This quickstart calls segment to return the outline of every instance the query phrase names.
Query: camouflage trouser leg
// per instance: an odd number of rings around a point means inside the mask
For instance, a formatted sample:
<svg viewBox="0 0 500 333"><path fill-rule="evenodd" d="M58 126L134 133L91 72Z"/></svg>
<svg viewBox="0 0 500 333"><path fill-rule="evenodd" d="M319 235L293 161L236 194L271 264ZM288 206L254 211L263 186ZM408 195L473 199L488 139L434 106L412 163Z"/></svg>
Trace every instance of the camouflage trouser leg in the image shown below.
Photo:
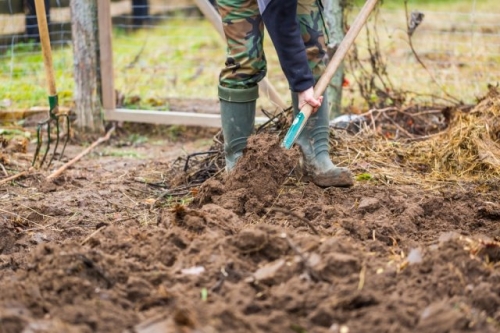
<svg viewBox="0 0 500 333"><path fill-rule="evenodd" d="M236 89L241 88L249 88L255 86L266 74L267 69L265 56L263 48L264 25L258 7L257 0L217 0L218 6L222 18L224 30L227 41L227 50L226 67L221 71L219 80L221 85L226 87Z"/></svg>
<svg viewBox="0 0 500 333"><path fill-rule="evenodd" d="M218 0L218 7L221 14L225 33L227 40L227 50L226 67L222 69L219 80L221 85L227 87L235 89L240 88L249 88L254 86L263 79L267 71L266 60L263 48L264 27L256 0ZM324 30L325 26L321 10L320 0L298 0L297 14L300 25L301 34L305 44L309 66L317 80L325 68L324 60L326 53Z"/></svg>
<svg viewBox="0 0 500 333"><path fill-rule="evenodd" d="M309 67L312 71L315 80L318 80L321 75L324 71L326 67L325 61L327 56L327 47L325 41L326 25L323 16L323 7L320 0L298 0L297 16L299 21L302 38L305 44Z"/></svg>

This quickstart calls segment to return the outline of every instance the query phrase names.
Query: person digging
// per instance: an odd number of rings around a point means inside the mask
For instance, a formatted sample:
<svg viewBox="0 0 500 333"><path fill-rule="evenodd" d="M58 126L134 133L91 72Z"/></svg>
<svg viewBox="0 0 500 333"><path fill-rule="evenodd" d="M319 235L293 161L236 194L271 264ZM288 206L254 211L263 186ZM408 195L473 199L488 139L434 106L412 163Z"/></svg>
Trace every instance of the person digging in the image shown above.
<svg viewBox="0 0 500 333"><path fill-rule="evenodd" d="M321 0L217 0L227 41L227 54L225 66L220 72L218 91L220 106L226 165L226 171L231 171L240 157L254 128L256 103L258 96L258 83L266 76L266 62L263 46L264 26L266 27L276 49L281 66L291 89L294 116L298 114L303 105L310 104L313 108L313 112L297 141L302 154L301 163L305 176L317 185L323 187L347 187L353 185L353 177L349 170L333 164L329 156L329 122L326 95L316 99L314 95L314 85L321 75L325 67L326 48L323 30L325 24L323 20Z"/></svg>

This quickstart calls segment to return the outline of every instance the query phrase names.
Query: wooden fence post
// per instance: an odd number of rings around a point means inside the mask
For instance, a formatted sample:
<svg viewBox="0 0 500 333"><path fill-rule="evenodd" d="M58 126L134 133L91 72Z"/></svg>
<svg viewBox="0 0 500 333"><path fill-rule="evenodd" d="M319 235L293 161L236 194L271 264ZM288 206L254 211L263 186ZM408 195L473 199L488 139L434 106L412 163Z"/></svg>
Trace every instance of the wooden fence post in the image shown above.
<svg viewBox="0 0 500 333"><path fill-rule="evenodd" d="M343 22L343 9L341 4L342 0L330 0L324 2L326 23L328 28L329 38L329 43L328 48L329 58L331 59L336 49L344 37ZM330 119L333 119L341 114L342 91L344 76L344 65L341 64L331 81L327 92L330 114Z"/></svg>
<svg viewBox="0 0 500 333"><path fill-rule="evenodd" d="M98 18L99 40L100 73L101 83L101 100L104 111L114 111L116 107L116 100L114 84L114 71L113 62L112 39L112 20L109 0L100 0L98 3Z"/></svg>
<svg viewBox="0 0 500 333"><path fill-rule="evenodd" d="M77 117L76 122L77 128L83 131L94 132L104 132L103 122L98 94L98 72L97 11L96 0L72 0L70 3L74 67L74 72L75 88L74 93L75 109ZM101 2L110 0L98 0Z"/></svg>

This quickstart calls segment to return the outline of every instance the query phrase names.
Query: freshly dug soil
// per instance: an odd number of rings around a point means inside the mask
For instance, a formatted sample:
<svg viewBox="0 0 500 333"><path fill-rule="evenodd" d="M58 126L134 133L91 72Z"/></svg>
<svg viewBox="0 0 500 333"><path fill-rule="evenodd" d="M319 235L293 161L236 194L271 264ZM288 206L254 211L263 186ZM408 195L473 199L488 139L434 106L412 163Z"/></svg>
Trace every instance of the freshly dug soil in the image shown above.
<svg viewBox="0 0 500 333"><path fill-rule="evenodd" d="M53 183L47 184L39 174L0 188L0 332L129 332L146 333L169 332L436 332L500 332L500 245L499 182L449 184L430 190L416 186L384 185L357 182L354 187L322 189L291 177L298 162L298 151L283 151L274 136L260 135L251 139L244 156L234 171L220 180L209 180L201 187L193 203L169 205L166 197L160 208L152 204L158 196L158 190L143 183L143 179L154 178L168 169L169 161L151 147L142 147L143 158L92 155L78 163ZM161 150L179 153L180 147L166 143Z"/></svg>
<svg viewBox="0 0 500 333"><path fill-rule="evenodd" d="M211 179L205 183L199 196L196 201L202 204L213 202L240 215L258 217L265 212L265 208L270 207L275 200L283 184L295 167L298 161L297 150L285 150L281 147L277 137L269 134L263 134L250 137L245 153L238 162L234 170L225 177L225 185L215 179Z"/></svg>

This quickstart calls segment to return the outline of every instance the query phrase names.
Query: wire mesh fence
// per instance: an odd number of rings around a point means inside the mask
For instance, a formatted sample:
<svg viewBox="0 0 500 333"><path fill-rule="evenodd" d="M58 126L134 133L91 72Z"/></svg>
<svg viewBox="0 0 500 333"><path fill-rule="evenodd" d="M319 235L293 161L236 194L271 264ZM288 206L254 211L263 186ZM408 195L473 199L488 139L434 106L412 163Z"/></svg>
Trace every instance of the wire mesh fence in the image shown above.
<svg viewBox="0 0 500 333"><path fill-rule="evenodd" d="M457 9L452 3L449 7L417 6L413 2L406 11L404 5L383 6L358 38L356 60L350 55L346 68L346 81L343 104L352 110L365 108L370 99L378 99L381 92L389 93L394 90L407 92L406 99L430 102L457 101L471 103L486 90L487 84L496 84L500 73L500 4L491 3L499 10L487 10L475 6L475 0ZM191 0L161 0L137 1L112 1L114 70L119 107L174 110L186 108L202 112L216 108L216 90L219 72L224 63L225 43ZM46 94L43 64L33 21L28 6L31 1L0 0L0 109L14 109L45 105ZM71 106L73 91L73 63L71 43L70 13L67 0L45 0L50 10L49 18L57 83L62 105ZM284 100L289 101L288 85L281 71L276 54L268 38L265 38L265 49L268 62L268 77ZM409 18L413 10L420 10L424 15L421 23L409 39L407 28ZM370 77L384 89L367 91L357 82ZM268 109L274 107L264 98L260 98L260 106ZM348 14L348 23L360 9L355 7ZM382 64L383 68L373 68L373 63Z"/></svg>
<svg viewBox="0 0 500 333"><path fill-rule="evenodd" d="M470 1L470 11L459 12L447 11L418 11L418 7L398 10L382 9L377 19L377 37L371 38L376 42L387 66L387 77L396 89L411 92L413 98L424 95L433 100L461 101L465 103L472 103L486 91L488 84L495 84L499 81L500 66L500 13L480 12L474 8L474 1ZM412 13L424 19L411 35L406 26L412 21ZM365 56L361 61L368 62L373 61L373 42L371 46L372 52L366 52L366 42L359 45L364 46ZM372 22L372 35L375 29Z"/></svg>

